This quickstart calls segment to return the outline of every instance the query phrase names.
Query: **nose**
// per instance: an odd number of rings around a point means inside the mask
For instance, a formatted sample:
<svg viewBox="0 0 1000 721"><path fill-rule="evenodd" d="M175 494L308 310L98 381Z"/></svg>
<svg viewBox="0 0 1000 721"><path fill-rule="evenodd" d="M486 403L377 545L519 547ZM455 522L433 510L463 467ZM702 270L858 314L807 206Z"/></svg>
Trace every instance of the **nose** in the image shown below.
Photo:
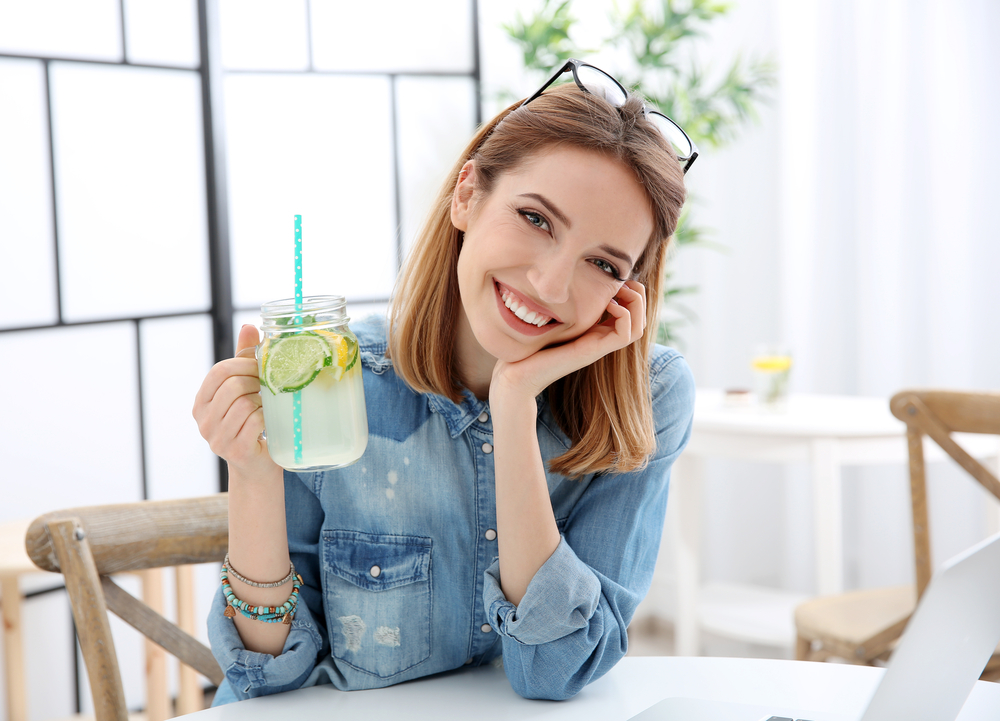
<svg viewBox="0 0 1000 721"><path fill-rule="evenodd" d="M557 253L551 253L539 258L527 272L527 279L532 285L540 301L546 304L561 304L567 302L569 298L574 266L572 260L564 257Z"/></svg>

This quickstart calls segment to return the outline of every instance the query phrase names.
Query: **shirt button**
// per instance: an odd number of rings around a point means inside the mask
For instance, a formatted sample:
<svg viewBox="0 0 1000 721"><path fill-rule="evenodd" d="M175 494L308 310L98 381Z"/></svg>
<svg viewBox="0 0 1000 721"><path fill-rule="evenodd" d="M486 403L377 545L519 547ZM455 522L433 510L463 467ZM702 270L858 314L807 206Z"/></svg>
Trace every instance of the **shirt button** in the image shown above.
<svg viewBox="0 0 1000 721"><path fill-rule="evenodd" d="M377 565L373 565L370 570L370 575L374 578L378 578L381 573L381 568Z"/></svg>
<svg viewBox="0 0 1000 721"><path fill-rule="evenodd" d="M478 417L478 421L481 423L485 423L489 420L489 416L487 412L483 411Z"/></svg>
<svg viewBox="0 0 1000 721"><path fill-rule="evenodd" d="M492 627L488 623L484 623L481 627L481 631L484 633L488 633L492 631Z"/></svg>
<svg viewBox="0 0 1000 721"><path fill-rule="evenodd" d="M495 540L497 537L497 532L493 529L489 529L484 533L486 540L491 541Z"/></svg>
<svg viewBox="0 0 1000 721"><path fill-rule="evenodd" d="M488 443L483 443L482 447L482 451L486 454L490 454L493 450L493 446L490 443L486 442Z"/></svg>
<svg viewBox="0 0 1000 721"><path fill-rule="evenodd" d="M464 662L466 666L467 665L471 665L473 663L473 659L471 657Z"/></svg>

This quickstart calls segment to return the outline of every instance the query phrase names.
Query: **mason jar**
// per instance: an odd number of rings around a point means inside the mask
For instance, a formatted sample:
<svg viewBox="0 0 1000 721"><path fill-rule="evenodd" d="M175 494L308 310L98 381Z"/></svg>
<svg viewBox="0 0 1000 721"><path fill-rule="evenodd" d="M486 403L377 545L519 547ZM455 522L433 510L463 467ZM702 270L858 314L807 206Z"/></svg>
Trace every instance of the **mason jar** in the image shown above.
<svg viewBox="0 0 1000 721"><path fill-rule="evenodd" d="M357 337L349 330L344 297L331 295L304 297L298 307L294 299L272 301L261 306L263 339L256 349L265 423L265 436L270 457L282 468L297 471L320 471L347 466L357 461L365 450L368 438L368 426Z"/></svg>

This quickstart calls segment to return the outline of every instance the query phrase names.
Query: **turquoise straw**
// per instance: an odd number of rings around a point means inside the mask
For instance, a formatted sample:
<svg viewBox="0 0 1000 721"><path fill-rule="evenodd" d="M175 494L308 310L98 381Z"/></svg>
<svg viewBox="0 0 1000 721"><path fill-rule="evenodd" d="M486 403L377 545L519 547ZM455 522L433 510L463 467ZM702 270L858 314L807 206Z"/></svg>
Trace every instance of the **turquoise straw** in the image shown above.
<svg viewBox="0 0 1000 721"><path fill-rule="evenodd" d="M301 215L294 215L295 254L295 305L296 315L293 322L297 325L302 325L302 303L303 299L302 286L302 242ZM293 396L293 428L294 460L297 465L302 462L302 432L301 409L301 391L294 391Z"/></svg>

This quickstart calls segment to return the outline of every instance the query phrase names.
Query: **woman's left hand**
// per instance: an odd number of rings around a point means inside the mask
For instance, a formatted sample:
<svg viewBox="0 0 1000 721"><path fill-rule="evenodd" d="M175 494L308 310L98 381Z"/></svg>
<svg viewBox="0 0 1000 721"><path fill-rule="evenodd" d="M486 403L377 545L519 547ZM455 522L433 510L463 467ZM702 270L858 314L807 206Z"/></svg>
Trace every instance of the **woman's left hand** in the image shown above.
<svg viewBox="0 0 1000 721"><path fill-rule="evenodd" d="M637 281L627 280L609 303L603 320L575 339L556 346L545 348L520 361L512 362L498 361L494 367L490 391L492 401L495 392L518 391L529 393L532 398L557 380L596 361L607 354L625 347L641 338L646 324L646 308L645 287Z"/></svg>

